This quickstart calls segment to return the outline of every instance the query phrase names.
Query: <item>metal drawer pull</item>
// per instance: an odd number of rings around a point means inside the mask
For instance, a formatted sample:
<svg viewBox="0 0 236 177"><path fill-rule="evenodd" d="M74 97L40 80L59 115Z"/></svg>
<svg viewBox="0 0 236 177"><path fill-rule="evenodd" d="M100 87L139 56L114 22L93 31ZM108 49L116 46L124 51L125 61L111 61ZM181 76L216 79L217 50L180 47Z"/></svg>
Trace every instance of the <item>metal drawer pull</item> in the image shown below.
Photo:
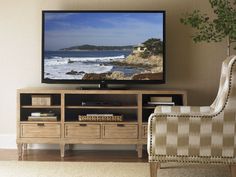
<svg viewBox="0 0 236 177"><path fill-rule="evenodd" d="M79 124L79 126L83 126L84 127L88 125L86 124Z"/></svg>
<svg viewBox="0 0 236 177"><path fill-rule="evenodd" d="M42 127L46 125L43 123L38 123L37 126L38 126Z"/></svg>
<svg viewBox="0 0 236 177"><path fill-rule="evenodd" d="M117 127L125 127L125 125L123 124L117 124Z"/></svg>

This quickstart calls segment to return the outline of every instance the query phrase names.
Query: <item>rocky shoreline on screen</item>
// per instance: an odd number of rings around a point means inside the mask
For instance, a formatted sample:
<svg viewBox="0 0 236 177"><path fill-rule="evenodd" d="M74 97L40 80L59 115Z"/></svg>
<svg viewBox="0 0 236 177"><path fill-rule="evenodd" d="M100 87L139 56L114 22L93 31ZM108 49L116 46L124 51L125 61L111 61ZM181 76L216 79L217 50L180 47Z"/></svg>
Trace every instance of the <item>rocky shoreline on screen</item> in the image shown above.
<svg viewBox="0 0 236 177"><path fill-rule="evenodd" d="M159 56L153 55L147 58L143 58L138 54L132 54L128 56L123 60L119 61L113 61L103 64L106 65L112 64L114 66L134 67L137 68L143 68L144 70L143 72L135 74L131 76L125 76L124 72L118 71L110 72L97 74L95 73L85 73L82 79L83 80L159 80L163 78L163 57L158 55ZM76 74L75 71L73 72Z"/></svg>

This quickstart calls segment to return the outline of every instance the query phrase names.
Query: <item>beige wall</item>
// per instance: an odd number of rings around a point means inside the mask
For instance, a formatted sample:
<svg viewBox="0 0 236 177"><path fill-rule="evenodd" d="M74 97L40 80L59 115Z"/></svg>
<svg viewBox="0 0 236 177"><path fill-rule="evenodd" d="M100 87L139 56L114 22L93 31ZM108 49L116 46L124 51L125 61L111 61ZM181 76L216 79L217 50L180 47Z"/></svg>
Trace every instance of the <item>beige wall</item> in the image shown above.
<svg viewBox="0 0 236 177"><path fill-rule="evenodd" d="M211 103L215 97L218 85L220 68L221 63L224 58L226 53L225 48L225 43L217 44L193 44L189 37L192 31L191 29L179 23L179 19L184 12L190 11L194 8L198 8L207 13L211 11L207 0L120 0L27 0L0 0L0 80L1 84L0 101L0 134L15 134L16 102L16 89L23 87L36 87L40 86L49 87L55 87L55 85L40 84L41 70L40 66L41 58L41 10L60 9L66 10L87 9L92 9L143 10L150 10L163 9L167 11L167 28L167 83L163 85L152 85L153 88L170 88L187 89L189 96L189 104L194 105L207 105Z"/></svg>

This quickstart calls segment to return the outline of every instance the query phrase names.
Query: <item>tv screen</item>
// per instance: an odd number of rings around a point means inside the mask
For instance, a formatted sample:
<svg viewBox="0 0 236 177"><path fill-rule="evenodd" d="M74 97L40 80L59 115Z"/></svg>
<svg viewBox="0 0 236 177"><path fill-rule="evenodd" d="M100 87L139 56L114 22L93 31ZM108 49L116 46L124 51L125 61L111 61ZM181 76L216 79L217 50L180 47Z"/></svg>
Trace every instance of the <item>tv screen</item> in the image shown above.
<svg viewBox="0 0 236 177"><path fill-rule="evenodd" d="M101 81L109 83L165 83L165 12L163 11L43 11L42 16L42 82L47 83L100 83Z"/></svg>

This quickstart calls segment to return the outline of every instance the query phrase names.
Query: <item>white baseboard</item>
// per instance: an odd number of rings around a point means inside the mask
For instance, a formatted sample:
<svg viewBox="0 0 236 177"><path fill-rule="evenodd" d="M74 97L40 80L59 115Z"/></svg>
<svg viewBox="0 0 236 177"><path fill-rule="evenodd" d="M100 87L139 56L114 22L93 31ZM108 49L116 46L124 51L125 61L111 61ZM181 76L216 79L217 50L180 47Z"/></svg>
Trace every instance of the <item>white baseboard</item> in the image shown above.
<svg viewBox="0 0 236 177"><path fill-rule="evenodd" d="M135 145L74 145L73 148L75 150L135 150ZM16 135L14 134L1 134L0 137L0 149L15 149L17 148L16 143ZM59 145L55 144L56 145L42 144L30 144L29 147L29 149L59 149Z"/></svg>

